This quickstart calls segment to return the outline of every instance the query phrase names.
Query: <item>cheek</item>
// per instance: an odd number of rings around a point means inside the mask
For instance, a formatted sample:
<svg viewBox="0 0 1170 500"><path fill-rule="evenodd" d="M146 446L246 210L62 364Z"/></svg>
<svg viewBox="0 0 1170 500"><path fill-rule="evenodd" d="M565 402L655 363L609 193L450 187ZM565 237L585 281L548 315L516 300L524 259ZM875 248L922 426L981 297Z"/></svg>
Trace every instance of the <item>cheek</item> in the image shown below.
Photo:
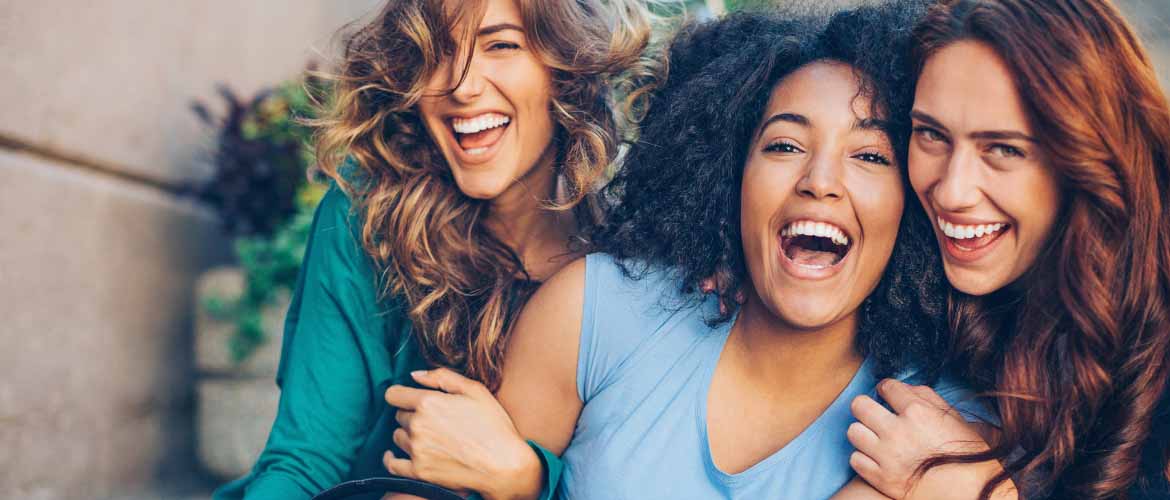
<svg viewBox="0 0 1170 500"><path fill-rule="evenodd" d="M1015 183L1013 199L1020 201L1014 209L1016 217L1030 234L1027 235L1028 245L1037 251L1050 236L1054 229L1060 208L1062 195L1057 180L1049 168L1038 168L1032 175Z"/></svg>
<svg viewBox="0 0 1170 500"><path fill-rule="evenodd" d="M912 144L909 151L908 158L908 175L912 188L925 207L926 203L924 196L928 188L936 182L939 177L939 161L919 150Z"/></svg>
<svg viewBox="0 0 1170 500"><path fill-rule="evenodd" d="M434 137L433 129L438 121L442 121L437 115L437 107L434 98L422 98L416 106L417 113L423 124L432 135Z"/></svg>
<svg viewBox="0 0 1170 500"><path fill-rule="evenodd" d="M867 183L868 189L851 191L855 205L867 243L866 247L874 249L869 254L875 259L887 259L895 243L905 205L905 193L900 176L896 173L879 181L873 180ZM852 193L864 193L860 196L853 196Z"/></svg>
<svg viewBox="0 0 1170 500"><path fill-rule="evenodd" d="M518 60L511 64L503 65L497 75L496 81L511 102L522 112L544 115L543 122L551 121L550 113L553 90L551 70L541 64L533 57Z"/></svg>
<svg viewBox="0 0 1170 500"><path fill-rule="evenodd" d="M746 243L748 238L754 239L770 232L771 217L776 213L791 189L788 180L782 176L782 166L770 165L750 157L745 168L741 186L741 230Z"/></svg>

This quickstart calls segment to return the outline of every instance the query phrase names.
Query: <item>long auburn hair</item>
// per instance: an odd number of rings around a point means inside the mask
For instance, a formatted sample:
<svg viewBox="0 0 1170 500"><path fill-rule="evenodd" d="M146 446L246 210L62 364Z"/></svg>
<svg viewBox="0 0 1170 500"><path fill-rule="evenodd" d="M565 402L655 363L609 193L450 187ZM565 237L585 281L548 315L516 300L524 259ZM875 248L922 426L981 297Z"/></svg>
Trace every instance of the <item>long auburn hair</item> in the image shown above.
<svg viewBox="0 0 1170 500"><path fill-rule="evenodd" d="M334 85L322 119L316 121L318 167L353 198L362 219L362 244L380 268L384 296L402 297L424 355L430 362L455 368L493 388L497 386L508 327L534 288L518 255L484 225L489 204L461 194L445 161L424 127L416 108L431 74L456 55L459 45L474 43L474 29L484 12L484 2L431 0L389 1L373 20L346 35L339 70L328 77ZM631 82L650 82L657 69L644 55L650 36L650 13L636 0L517 0L530 47L552 71L555 165L563 197L546 201L549 209L574 210L580 225L587 228L598 216L600 199L594 194L609 164L616 158L627 120L614 94L641 95Z"/></svg>
<svg viewBox="0 0 1170 500"><path fill-rule="evenodd" d="M987 453L963 457L940 457L926 461L924 468L952 461L978 461L994 457L1006 462L1006 471L985 486L981 498L987 498L995 486L1013 475L1044 496L1084 499L1124 498L1137 477L1152 421L1170 376L1170 202L1170 110L1146 51L1119 11L1107 0L947 0L933 8L916 30L918 67L940 49L960 40L974 40L992 46L1011 69L1040 143L1045 146L1062 190L1061 218L1033 267L1019 281L987 297L975 297L953 292L950 309L954 359L968 376L995 398L1002 423L1002 439ZM1166 473L1164 457L1158 469Z"/></svg>

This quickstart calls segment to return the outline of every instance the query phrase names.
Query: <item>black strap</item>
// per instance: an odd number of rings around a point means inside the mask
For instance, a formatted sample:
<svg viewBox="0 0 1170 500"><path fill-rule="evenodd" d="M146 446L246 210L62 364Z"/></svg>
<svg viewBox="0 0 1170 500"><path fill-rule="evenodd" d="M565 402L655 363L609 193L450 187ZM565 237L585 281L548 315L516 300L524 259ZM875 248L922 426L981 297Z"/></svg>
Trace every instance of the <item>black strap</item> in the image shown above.
<svg viewBox="0 0 1170 500"><path fill-rule="evenodd" d="M431 500L465 500L460 496L452 491L433 484L399 477L380 477L348 481L337 485L315 496L312 500L337 500L350 499L363 495L394 493L404 493L414 495Z"/></svg>

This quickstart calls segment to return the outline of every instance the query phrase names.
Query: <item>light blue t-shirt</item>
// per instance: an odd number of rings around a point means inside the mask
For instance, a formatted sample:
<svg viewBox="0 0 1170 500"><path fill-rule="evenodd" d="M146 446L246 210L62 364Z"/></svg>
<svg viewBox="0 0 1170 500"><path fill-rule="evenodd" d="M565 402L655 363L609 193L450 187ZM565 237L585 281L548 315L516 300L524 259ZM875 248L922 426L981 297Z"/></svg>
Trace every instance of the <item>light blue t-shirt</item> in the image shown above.
<svg viewBox="0 0 1170 500"><path fill-rule="evenodd" d="M847 462L853 449L846 437L847 426L854 421L849 408L852 398L862 394L875 395L877 379L868 359L828 409L786 446L739 474L727 474L714 465L708 444L706 424L707 395L714 370L733 321L710 328L705 321L716 313L717 301L712 297L688 306L681 300L678 283L665 272L656 272L636 280L626 277L611 257L601 254L587 255L584 307L577 372L578 393L584 405L571 441L563 456L565 468L559 493L566 499L785 499L816 500L830 497L854 476ZM970 418L993 418L970 399L970 392L945 379L933 388ZM901 379L913 379L910 372Z"/></svg>

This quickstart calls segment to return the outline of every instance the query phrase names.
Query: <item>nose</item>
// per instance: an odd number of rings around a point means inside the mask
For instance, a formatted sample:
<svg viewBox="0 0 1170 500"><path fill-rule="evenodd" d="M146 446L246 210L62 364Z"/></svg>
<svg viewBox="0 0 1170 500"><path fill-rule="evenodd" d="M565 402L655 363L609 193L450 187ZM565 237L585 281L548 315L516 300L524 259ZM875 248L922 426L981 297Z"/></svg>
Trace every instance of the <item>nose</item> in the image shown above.
<svg viewBox="0 0 1170 500"><path fill-rule="evenodd" d="M805 173L798 182L796 186L797 191L800 195L817 199L841 199L844 189L841 178L843 165L841 161L831 155L814 153L807 166Z"/></svg>
<svg viewBox="0 0 1170 500"><path fill-rule="evenodd" d="M451 94L453 99L464 104L472 102L483 94L485 85L482 69L473 56L469 61L465 55L454 59L452 66L451 85L454 87Z"/></svg>
<svg viewBox="0 0 1170 500"><path fill-rule="evenodd" d="M974 207L981 200L980 173L977 158L973 151L967 151L957 148L947 161L939 179L931 189L931 197L941 210L952 212L960 212Z"/></svg>

